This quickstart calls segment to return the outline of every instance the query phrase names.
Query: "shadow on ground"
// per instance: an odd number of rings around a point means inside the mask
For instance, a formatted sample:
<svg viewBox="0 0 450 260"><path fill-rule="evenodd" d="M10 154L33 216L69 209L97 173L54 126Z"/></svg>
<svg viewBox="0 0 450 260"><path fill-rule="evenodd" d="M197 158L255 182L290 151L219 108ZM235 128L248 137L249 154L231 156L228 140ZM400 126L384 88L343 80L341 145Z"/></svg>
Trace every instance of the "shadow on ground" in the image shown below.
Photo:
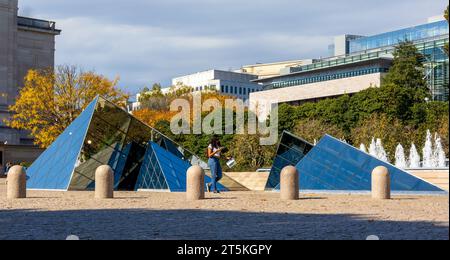
<svg viewBox="0 0 450 260"><path fill-rule="evenodd" d="M0 240L34 239L39 240L63 240L70 235L75 235L84 240L132 240L136 239L153 240L256 240L308 239L333 240L349 239L364 240L371 235L375 235L385 240L400 239L416 240L441 239L449 240L449 229L447 225L430 222L411 222L379 221L370 216L290 214L238 212L191 210L86 210L50 212L46 211L11 210L0 210Z"/></svg>

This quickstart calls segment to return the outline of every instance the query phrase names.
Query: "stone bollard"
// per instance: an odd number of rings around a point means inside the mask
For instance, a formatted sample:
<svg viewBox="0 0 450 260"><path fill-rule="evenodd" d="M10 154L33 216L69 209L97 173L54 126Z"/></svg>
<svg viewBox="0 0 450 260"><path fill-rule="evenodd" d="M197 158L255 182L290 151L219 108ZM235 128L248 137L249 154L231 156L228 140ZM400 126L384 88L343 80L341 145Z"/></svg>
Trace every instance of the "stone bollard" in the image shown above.
<svg viewBox="0 0 450 260"><path fill-rule="evenodd" d="M391 192L390 175L389 171L386 167L382 166L375 168L372 173L372 198L375 199L382 200L386 200L391 199Z"/></svg>
<svg viewBox="0 0 450 260"><path fill-rule="evenodd" d="M21 199L26 198L26 173L23 167L21 166L13 166L9 171L7 177L7 199Z"/></svg>
<svg viewBox="0 0 450 260"><path fill-rule="evenodd" d="M95 199L112 199L114 196L114 175L113 171L110 166L106 165L105 165L98 167L95 173Z"/></svg>
<svg viewBox="0 0 450 260"><path fill-rule="evenodd" d="M298 200L299 198L299 176L298 172L296 168L292 166L288 166L283 169L281 173L280 189L281 197L282 200Z"/></svg>
<svg viewBox="0 0 450 260"><path fill-rule="evenodd" d="M187 187L186 193L187 199L188 201L192 201L203 200L205 197L205 173L203 169L199 166L193 166L188 169L187 174L187 183L186 187Z"/></svg>

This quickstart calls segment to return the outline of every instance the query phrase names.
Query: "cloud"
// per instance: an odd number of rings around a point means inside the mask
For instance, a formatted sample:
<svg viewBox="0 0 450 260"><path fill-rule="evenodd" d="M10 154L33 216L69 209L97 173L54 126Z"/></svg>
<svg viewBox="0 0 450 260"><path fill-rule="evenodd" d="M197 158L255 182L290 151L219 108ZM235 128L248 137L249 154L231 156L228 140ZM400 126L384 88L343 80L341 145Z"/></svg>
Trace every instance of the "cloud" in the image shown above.
<svg viewBox="0 0 450 260"><path fill-rule="evenodd" d="M172 77L213 68L224 69L237 68L245 64L326 56L328 44L332 41L333 36L348 33L369 35L422 23L429 17L441 13L448 3L446 0L398 0L394 1L384 0L371 1L349 0L330 1L324 0L169 0L162 1L142 0L117 1L103 0L90 1L46 0L19 0L21 12L31 14L35 17L57 21L58 27L63 30L62 35L57 37L56 55L58 64L73 64L92 69L110 77L121 76L121 86L130 92L134 93L144 86L157 82L167 85Z"/></svg>

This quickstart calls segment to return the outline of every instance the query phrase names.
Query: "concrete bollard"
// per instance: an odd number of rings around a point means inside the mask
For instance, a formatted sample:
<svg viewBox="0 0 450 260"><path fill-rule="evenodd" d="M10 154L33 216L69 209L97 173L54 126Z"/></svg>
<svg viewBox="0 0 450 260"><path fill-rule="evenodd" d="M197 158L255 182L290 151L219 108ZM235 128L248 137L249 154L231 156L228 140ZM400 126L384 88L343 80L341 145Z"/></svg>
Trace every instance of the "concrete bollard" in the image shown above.
<svg viewBox="0 0 450 260"><path fill-rule="evenodd" d="M391 186L390 175L389 171L386 167L382 166L375 168L372 173L372 198L375 199L382 200L386 200L391 199Z"/></svg>
<svg viewBox="0 0 450 260"><path fill-rule="evenodd" d="M95 199L112 199L114 196L114 175L113 171L111 167L107 165L103 165L103 166L98 167L95 173Z"/></svg>
<svg viewBox="0 0 450 260"><path fill-rule="evenodd" d="M187 174L187 188L186 193L187 199L188 201L192 201L203 200L205 197L205 173L203 169L199 166L193 166L188 169Z"/></svg>
<svg viewBox="0 0 450 260"><path fill-rule="evenodd" d="M21 166L13 166L9 171L7 177L7 199L21 199L26 198L26 173L23 167Z"/></svg>
<svg viewBox="0 0 450 260"><path fill-rule="evenodd" d="M282 200L298 200L299 198L299 174L296 168L292 166L288 166L283 169L281 173L280 189L281 197Z"/></svg>

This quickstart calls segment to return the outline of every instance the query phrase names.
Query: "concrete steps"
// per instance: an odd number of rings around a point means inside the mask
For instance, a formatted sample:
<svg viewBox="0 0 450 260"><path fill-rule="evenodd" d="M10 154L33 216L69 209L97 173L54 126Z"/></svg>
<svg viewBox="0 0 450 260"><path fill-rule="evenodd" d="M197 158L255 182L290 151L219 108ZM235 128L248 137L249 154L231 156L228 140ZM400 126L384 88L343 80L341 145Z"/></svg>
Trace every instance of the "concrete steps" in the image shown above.
<svg viewBox="0 0 450 260"><path fill-rule="evenodd" d="M266 186L267 181L269 177L270 172L227 172L226 174L231 178L237 182L244 186L249 190L254 191L264 191Z"/></svg>
<svg viewBox="0 0 450 260"><path fill-rule="evenodd" d="M417 177L425 180L447 191L449 191L449 170L409 170L408 172Z"/></svg>
<svg viewBox="0 0 450 260"><path fill-rule="evenodd" d="M229 176L228 177L228 173L223 173L223 177L221 181L219 183L226 187L227 188L231 191L248 191L250 190ZM210 171L208 170L204 172L207 176L211 177Z"/></svg>

